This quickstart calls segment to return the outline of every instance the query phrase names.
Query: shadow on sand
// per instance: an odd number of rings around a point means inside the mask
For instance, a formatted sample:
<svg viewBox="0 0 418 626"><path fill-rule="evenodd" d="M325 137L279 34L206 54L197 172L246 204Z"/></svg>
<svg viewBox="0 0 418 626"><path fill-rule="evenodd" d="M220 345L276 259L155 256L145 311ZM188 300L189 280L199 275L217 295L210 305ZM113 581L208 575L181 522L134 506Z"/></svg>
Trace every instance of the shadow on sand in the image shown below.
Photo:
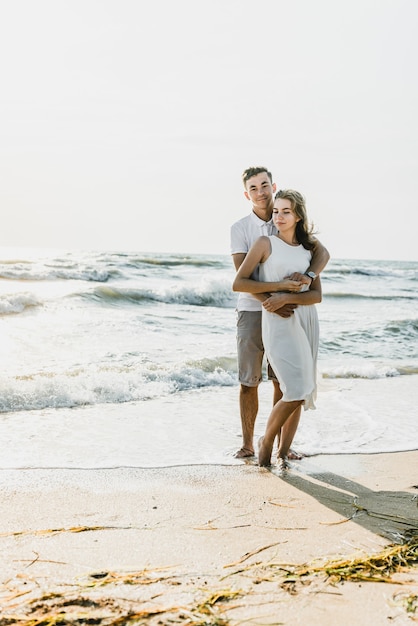
<svg viewBox="0 0 418 626"><path fill-rule="evenodd" d="M394 543L403 543L418 535L418 495L407 492L385 491L374 491L346 477L327 471L323 471L317 467L310 467L306 461L301 468L292 462L290 471L281 471L272 467L271 472L299 490L314 498L323 505L358 524L364 528L378 535L389 539Z"/></svg>

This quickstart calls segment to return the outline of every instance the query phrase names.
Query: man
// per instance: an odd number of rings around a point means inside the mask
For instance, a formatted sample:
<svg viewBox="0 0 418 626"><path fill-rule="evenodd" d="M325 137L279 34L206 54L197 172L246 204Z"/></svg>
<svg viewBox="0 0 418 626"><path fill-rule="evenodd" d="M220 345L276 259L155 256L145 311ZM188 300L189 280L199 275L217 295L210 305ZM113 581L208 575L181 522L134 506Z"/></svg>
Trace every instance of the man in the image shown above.
<svg viewBox="0 0 418 626"><path fill-rule="evenodd" d="M239 401L242 432L242 446L235 455L236 459L254 456L253 438L255 422L258 411L258 387L262 379L262 366L264 354L261 332L261 303L271 294L260 294L240 293L238 297L237 310L237 338L238 374L240 385ZM277 231L272 221L273 198L276 188L271 172L265 167L249 167L243 173L244 195L252 204L252 213L232 224L231 231L231 252L235 268L239 268L252 245L260 235L275 235ZM278 444L278 457L282 459L301 457L289 450L298 426L301 412L300 406L294 412L282 428ZM313 253L311 264L305 276L297 275L292 277L309 285L324 268L329 260L329 253L318 240ZM279 383L268 363L268 377L273 383L273 404L279 401L282 395ZM287 318L292 314L297 305L288 305L278 310L277 314Z"/></svg>

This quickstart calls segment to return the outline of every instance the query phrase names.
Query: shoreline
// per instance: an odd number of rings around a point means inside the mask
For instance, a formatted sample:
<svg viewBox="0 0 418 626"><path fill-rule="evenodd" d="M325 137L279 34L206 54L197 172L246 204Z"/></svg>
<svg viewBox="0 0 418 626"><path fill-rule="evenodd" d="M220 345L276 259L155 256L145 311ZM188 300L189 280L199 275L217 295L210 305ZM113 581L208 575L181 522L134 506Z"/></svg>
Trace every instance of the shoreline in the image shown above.
<svg viewBox="0 0 418 626"><path fill-rule="evenodd" d="M305 624L327 626L346 623L347 615L357 624L383 623L396 618L396 624L408 624L407 599L418 614L417 595L418 573L416 565L393 575L394 582L349 581L334 583L321 573L299 578L294 570L303 565L322 564L331 559L376 554L390 545L400 544L407 533L418 532L417 484L418 480L418 451L357 455L320 455L292 462L290 470L282 475L277 468L265 469L250 462L239 465L189 465L159 468L7 470L0 472L1 521L0 526L0 624L28 624L30 619L66 612L68 619L94 618L103 626L125 615L123 623L150 624L184 623L195 624L203 601L213 624L239 624L248 619L248 624ZM141 621L128 621L128 614L141 613ZM211 604L207 598L219 593L224 598Z"/></svg>
<svg viewBox="0 0 418 626"><path fill-rule="evenodd" d="M93 469L127 467L160 467L207 464L240 466L241 462L233 457L242 442L238 400L239 386L197 389L140 402L91 405L3 414L0 420L0 438L4 446L0 462L2 472L15 469L44 468ZM377 454L410 451L418 442L417 422L412 407L418 404L418 375L386 379L319 379L317 410L304 412L293 443L294 449L310 458L326 455ZM260 385L259 414L255 427L255 443L263 433L271 408L272 392L271 383L265 381Z"/></svg>

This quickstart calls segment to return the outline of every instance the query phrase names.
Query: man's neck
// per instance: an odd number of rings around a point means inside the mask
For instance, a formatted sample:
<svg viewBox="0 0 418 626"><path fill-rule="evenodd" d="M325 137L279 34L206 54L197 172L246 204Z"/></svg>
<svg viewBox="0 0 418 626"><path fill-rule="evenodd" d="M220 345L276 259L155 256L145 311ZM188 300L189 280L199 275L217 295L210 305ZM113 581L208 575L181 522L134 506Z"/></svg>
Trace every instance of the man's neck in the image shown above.
<svg viewBox="0 0 418 626"><path fill-rule="evenodd" d="M270 220L272 216L272 211L273 207L271 207L264 209L260 209L253 206L253 211L257 216L260 219L266 222L270 221Z"/></svg>

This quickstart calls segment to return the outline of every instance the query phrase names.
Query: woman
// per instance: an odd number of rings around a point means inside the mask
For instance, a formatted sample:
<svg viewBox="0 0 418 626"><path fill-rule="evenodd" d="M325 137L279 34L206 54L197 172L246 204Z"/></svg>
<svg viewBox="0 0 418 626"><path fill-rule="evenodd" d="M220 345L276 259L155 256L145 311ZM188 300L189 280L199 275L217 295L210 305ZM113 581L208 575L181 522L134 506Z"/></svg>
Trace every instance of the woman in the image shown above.
<svg viewBox="0 0 418 626"><path fill-rule="evenodd" d="M259 441L259 466L270 466L274 440L289 417L303 405L305 409L315 408L316 386L316 366L319 338L319 327L315 304L322 300L320 278L315 276L308 291L303 291L306 287L302 281L288 278L304 274L309 266L316 240L308 223L304 197L298 192L291 190L280 190L274 198L273 219L278 235L259 237L248 253L238 271L233 284L233 290L259 294L263 301L262 327L263 341L267 358L279 381L283 397L274 405L267 422L265 434ZM299 305L291 317L281 317L276 311L290 303ZM259 270L259 281L251 278L257 266ZM285 467L285 457L280 460Z"/></svg>

